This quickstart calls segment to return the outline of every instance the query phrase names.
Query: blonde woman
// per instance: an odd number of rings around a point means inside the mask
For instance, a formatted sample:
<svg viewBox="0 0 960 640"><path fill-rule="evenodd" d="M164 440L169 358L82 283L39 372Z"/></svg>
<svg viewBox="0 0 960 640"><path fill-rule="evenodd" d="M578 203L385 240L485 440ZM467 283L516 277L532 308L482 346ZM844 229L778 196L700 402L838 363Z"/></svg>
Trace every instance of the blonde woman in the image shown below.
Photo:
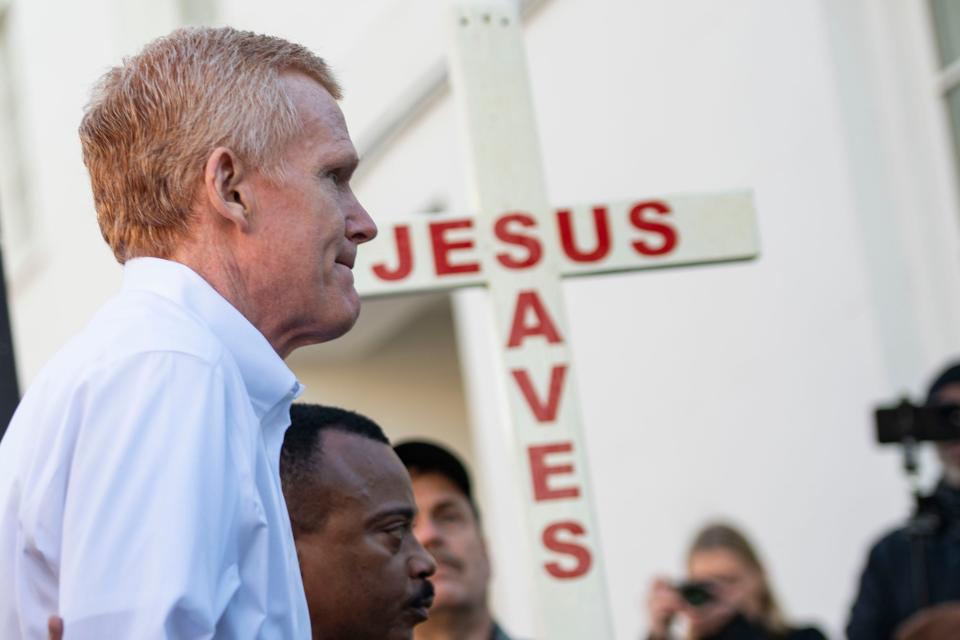
<svg viewBox="0 0 960 640"><path fill-rule="evenodd" d="M682 637L691 640L825 640L825 636L816 628L793 628L787 624L756 551L743 534L733 527L725 524L710 524L697 533L688 554L688 580L679 586L661 578L656 579L651 587L647 602L650 640L669 640ZM685 631L677 631L675 622L685 623Z"/></svg>

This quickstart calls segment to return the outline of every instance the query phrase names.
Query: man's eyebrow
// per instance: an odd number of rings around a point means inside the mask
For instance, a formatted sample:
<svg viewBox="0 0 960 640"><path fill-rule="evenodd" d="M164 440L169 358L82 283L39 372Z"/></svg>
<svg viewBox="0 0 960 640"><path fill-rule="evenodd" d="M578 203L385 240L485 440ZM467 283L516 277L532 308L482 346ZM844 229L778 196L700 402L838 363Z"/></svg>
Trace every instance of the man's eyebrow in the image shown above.
<svg viewBox="0 0 960 640"><path fill-rule="evenodd" d="M382 522L393 518L400 517L408 521L412 521L416 515L416 508L409 505L398 505L383 509L372 515L367 521L367 526L374 526Z"/></svg>
<svg viewBox="0 0 960 640"><path fill-rule="evenodd" d="M349 148L340 149L331 153L324 158L324 162L333 166L349 167L356 168L359 164L361 159L355 149Z"/></svg>
<svg viewBox="0 0 960 640"><path fill-rule="evenodd" d="M354 152L344 156L341 162L342 165L351 169L351 170L355 170L359 166L361 159L356 152Z"/></svg>
<svg viewBox="0 0 960 640"><path fill-rule="evenodd" d="M465 498L450 496L439 501L433 505L431 510L436 510L453 507L469 509L469 504Z"/></svg>
<svg viewBox="0 0 960 640"><path fill-rule="evenodd" d="M352 177L356 171L360 163L360 159L356 153L351 154L336 158L330 160L328 167L342 173L344 177L348 179Z"/></svg>

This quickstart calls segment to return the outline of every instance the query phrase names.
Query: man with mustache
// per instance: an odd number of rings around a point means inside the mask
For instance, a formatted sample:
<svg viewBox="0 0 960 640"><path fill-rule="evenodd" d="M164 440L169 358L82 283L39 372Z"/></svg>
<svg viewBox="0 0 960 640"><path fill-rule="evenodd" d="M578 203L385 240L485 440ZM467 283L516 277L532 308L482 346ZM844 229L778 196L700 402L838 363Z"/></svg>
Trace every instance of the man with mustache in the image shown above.
<svg viewBox="0 0 960 640"><path fill-rule="evenodd" d="M490 563L476 505L472 495L470 478L463 463L452 453L443 447L426 441L407 441L393 448L411 475L414 495L419 512L414 524L414 535L433 556L437 563L437 571L433 578L436 593L429 620L415 629L414 640L510 640L497 624L490 613L487 593L490 574Z"/></svg>
<svg viewBox="0 0 960 640"><path fill-rule="evenodd" d="M435 593L429 579L437 566L411 531L417 511L409 476L380 427L367 418L350 411L316 405L294 404L291 408L291 422L281 451L281 478L291 520L315 640L408 640L415 625L425 621Z"/></svg>

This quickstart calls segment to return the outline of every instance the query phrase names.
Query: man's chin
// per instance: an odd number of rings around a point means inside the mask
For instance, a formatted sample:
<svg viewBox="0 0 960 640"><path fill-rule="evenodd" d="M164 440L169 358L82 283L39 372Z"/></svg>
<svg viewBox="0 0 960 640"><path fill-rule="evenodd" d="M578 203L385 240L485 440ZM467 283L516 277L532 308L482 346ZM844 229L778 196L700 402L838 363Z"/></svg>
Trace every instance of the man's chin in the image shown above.
<svg viewBox="0 0 960 640"><path fill-rule="evenodd" d="M345 297L345 316L349 318L349 326L346 327L344 333L352 328L360 316L362 305L359 293L351 287L350 291Z"/></svg>
<svg viewBox="0 0 960 640"><path fill-rule="evenodd" d="M349 316L344 318L341 322L336 325L334 329L335 335L327 340L330 340L341 337L350 331L355 325L359 317L360 307L358 302L356 307L356 311Z"/></svg>
<svg viewBox="0 0 960 640"><path fill-rule="evenodd" d="M385 640L411 640L413 637L413 630L412 626L403 626L401 627L396 627L390 631Z"/></svg>
<svg viewBox="0 0 960 640"><path fill-rule="evenodd" d="M351 295L347 295L338 303L338 312L335 317L329 317L324 321L324 325L322 329L322 338L321 342L327 342L338 338L349 332L355 325L360 315L361 305L359 297L354 290Z"/></svg>
<svg viewBox="0 0 960 640"><path fill-rule="evenodd" d="M430 610L432 614L444 609L453 609L462 607L469 603L463 590L458 583L447 583L441 578L435 576L430 579L434 586L435 592L433 604Z"/></svg>
<svg viewBox="0 0 960 640"><path fill-rule="evenodd" d="M400 616L394 620L394 623L384 636L385 640L407 640L413 637L413 628L417 625L427 620L427 611L413 607L405 609Z"/></svg>

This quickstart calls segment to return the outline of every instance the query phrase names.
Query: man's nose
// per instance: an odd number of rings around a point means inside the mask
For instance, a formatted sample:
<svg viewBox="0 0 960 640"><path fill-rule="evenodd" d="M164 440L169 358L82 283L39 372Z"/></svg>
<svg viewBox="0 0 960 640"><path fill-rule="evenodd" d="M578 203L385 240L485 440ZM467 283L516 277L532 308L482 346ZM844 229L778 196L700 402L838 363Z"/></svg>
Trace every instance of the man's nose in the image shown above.
<svg viewBox="0 0 960 640"><path fill-rule="evenodd" d="M348 238L356 244L361 244L369 241L375 238L378 232L377 226L370 215L359 201L354 196L353 201L353 208L348 217L346 233Z"/></svg>
<svg viewBox="0 0 960 640"><path fill-rule="evenodd" d="M436 569L436 562L431 554L429 554L420 542L416 541L414 550L409 564L411 576L417 578L427 578L435 573Z"/></svg>

